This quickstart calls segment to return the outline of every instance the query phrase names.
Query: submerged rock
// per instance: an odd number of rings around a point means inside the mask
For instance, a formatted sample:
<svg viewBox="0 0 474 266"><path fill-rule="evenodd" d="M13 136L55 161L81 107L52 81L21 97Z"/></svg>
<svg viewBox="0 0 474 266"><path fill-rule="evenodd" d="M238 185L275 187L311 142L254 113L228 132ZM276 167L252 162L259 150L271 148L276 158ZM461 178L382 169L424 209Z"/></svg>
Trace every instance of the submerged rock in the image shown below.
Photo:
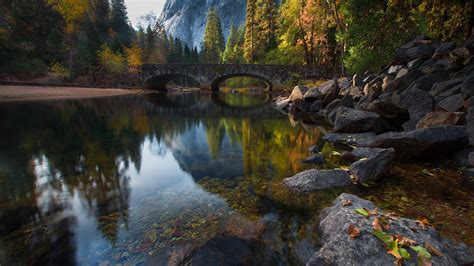
<svg viewBox="0 0 474 266"><path fill-rule="evenodd" d="M356 133L371 132L380 133L386 131L387 126L384 120L377 114L361 110L351 108L343 107L339 107L336 114L334 132L345 133Z"/></svg>
<svg viewBox="0 0 474 266"><path fill-rule="evenodd" d="M349 145L362 146L367 146L376 136L377 135L373 132L369 132L365 133L353 133L355 134L347 133L329 133L324 136L323 139L325 141L337 144Z"/></svg>
<svg viewBox="0 0 474 266"><path fill-rule="evenodd" d="M311 169L299 173L291 177L284 179L284 184L293 190L297 192L309 192L335 187L340 187L347 186L352 184L350 177L346 171L340 170L323 170Z"/></svg>
<svg viewBox="0 0 474 266"><path fill-rule="evenodd" d="M373 210L377 207L371 202L350 194L342 194L334 201L332 206L323 210L320 215L320 227L322 234L321 242L322 246L318 251L314 253L307 265L393 265L395 261L395 257L387 253L384 243L373 235L374 230L372 224L375 218L372 216L367 218L354 211L358 208L364 208L368 210ZM427 243L442 252L444 256L437 256L433 253L430 260L434 265L450 265L469 264L474 262L474 256L472 248L468 248L466 245L455 243L449 240L441 238L436 231L432 227L428 227L423 230L414 220L403 218L398 218L395 220L390 219L390 228L386 233L393 235L400 235L415 241L417 245L423 246ZM411 259L404 261L404 265L417 265L416 259L418 255L409 248L405 248L411 254ZM348 233L349 227L360 229L360 234L353 240ZM385 214L383 211L379 211L379 215ZM345 203L351 202L350 206Z"/></svg>
<svg viewBox="0 0 474 266"><path fill-rule="evenodd" d="M461 126L439 126L415 130L407 132L390 132L376 136L371 142L366 145L370 147L387 148L394 148L398 159L408 159L414 157L419 157L423 156L430 157L442 156L466 147L468 143L468 139L465 127Z"/></svg>
<svg viewBox="0 0 474 266"><path fill-rule="evenodd" d="M302 163L311 164L321 165L326 163L326 161L323 155L319 154L314 154L303 160L302 159Z"/></svg>
<svg viewBox="0 0 474 266"><path fill-rule="evenodd" d="M362 183L366 183L372 181L376 181L383 177L387 173L389 172L390 168L395 157L395 153L394 149L366 148L358 148L353 151L353 153L359 160L351 165L350 168L351 172L358 182Z"/></svg>

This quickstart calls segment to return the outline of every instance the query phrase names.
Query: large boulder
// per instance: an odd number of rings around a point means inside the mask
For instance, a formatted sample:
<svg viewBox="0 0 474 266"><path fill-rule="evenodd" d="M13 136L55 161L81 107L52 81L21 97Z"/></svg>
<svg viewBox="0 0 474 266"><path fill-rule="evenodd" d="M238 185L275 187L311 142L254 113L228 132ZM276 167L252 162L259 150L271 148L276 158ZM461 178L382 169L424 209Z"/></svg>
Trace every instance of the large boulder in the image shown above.
<svg viewBox="0 0 474 266"><path fill-rule="evenodd" d="M373 112L378 114L396 128L399 128L404 123L410 119L410 116L407 109L400 106L388 100L375 100L367 107L366 111Z"/></svg>
<svg viewBox="0 0 474 266"><path fill-rule="evenodd" d="M375 139L376 135L374 132L368 132L366 133L358 133L354 134L350 133L329 133L323 136L323 140L327 142L330 142L336 144L348 145L357 146L366 146L368 145Z"/></svg>
<svg viewBox="0 0 474 266"><path fill-rule="evenodd" d="M437 72L431 74L423 75L410 85L410 89L412 87L426 91L430 91L435 83L440 83L448 79L449 77L448 73L446 72Z"/></svg>
<svg viewBox="0 0 474 266"><path fill-rule="evenodd" d="M303 100L304 93L305 94L308 90L308 88L304 86L300 85L299 85L295 87L294 88L292 92L289 97L290 101L294 102L294 101L298 99Z"/></svg>
<svg viewBox="0 0 474 266"><path fill-rule="evenodd" d="M457 79L453 79L446 81L435 83L433 85L431 89L431 94L435 97L447 91L456 86L461 85L464 81L464 79L462 78L455 78Z"/></svg>
<svg viewBox="0 0 474 266"><path fill-rule="evenodd" d="M474 75L471 75L464 80L462 87L462 94L465 100L466 99L467 99L473 96L474 96Z"/></svg>
<svg viewBox="0 0 474 266"><path fill-rule="evenodd" d="M415 88L410 89L405 91L400 95L400 105L408 110L410 116L410 120L403 125L405 130L410 130L415 129L418 122L428 113L434 110L435 101L433 97L426 91Z"/></svg>
<svg viewBox="0 0 474 266"><path fill-rule="evenodd" d="M440 126L414 130L407 132L389 132L377 136L365 146L383 148L394 148L398 159L408 159L414 157L434 157L444 155L466 147L469 142L465 127L461 126Z"/></svg>
<svg viewBox="0 0 474 266"><path fill-rule="evenodd" d="M338 85L337 80L333 79L328 81L322 85L320 86L319 90L321 94L327 94L337 90L338 92L339 90L339 89Z"/></svg>
<svg viewBox="0 0 474 266"><path fill-rule="evenodd" d="M318 100L321 96L321 92L320 94L319 88L315 87L313 87L306 92L303 97L305 101L314 102L312 101Z"/></svg>
<svg viewBox="0 0 474 266"><path fill-rule="evenodd" d="M389 171L392 163L395 157L395 152L393 148L388 149L372 148L357 148L352 152L359 160L350 166L350 170L352 174L358 182L363 184L366 183L379 180L381 178Z"/></svg>
<svg viewBox="0 0 474 266"><path fill-rule="evenodd" d="M424 75L424 73L418 70L410 70L407 74L393 81L387 86L386 91L389 92L401 92L408 88L410 85Z"/></svg>
<svg viewBox="0 0 474 266"><path fill-rule="evenodd" d="M387 125L385 122L378 114L346 107L342 106L338 108L335 120L334 132L345 133L355 133L372 132L379 133L383 132L387 130Z"/></svg>
<svg viewBox="0 0 474 266"><path fill-rule="evenodd" d="M467 111L467 119L466 117L467 123L467 132L470 142L471 145L474 145L474 96L472 97L471 97L466 101L465 108Z"/></svg>
<svg viewBox="0 0 474 266"><path fill-rule="evenodd" d="M352 184L350 177L348 173L342 170L323 170L311 169L299 173L291 177L284 179L284 184L293 190L297 192L309 192L335 187L342 187L347 186Z"/></svg>
<svg viewBox="0 0 474 266"><path fill-rule="evenodd" d="M326 163L326 161L323 155L319 154L314 154L312 155L311 155L307 158L302 160L302 163L311 164L321 165Z"/></svg>
<svg viewBox="0 0 474 266"><path fill-rule="evenodd" d="M464 100L463 96L459 93L460 94L455 94L447 97L440 101L437 105L443 109L450 112L454 112L458 111L462 108L464 104Z"/></svg>
<svg viewBox="0 0 474 266"><path fill-rule="evenodd" d="M374 210L378 207L371 202L360 198L354 195L344 193L335 199L332 206L321 211L319 222L321 233L321 248L313 255L306 265L394 265L396 258L388 253L383 242L374 236L373 223L376 217L380 219L384 215L388 215L383 211L379 211L377 215L365 217L354 211L358 209ZM433 227L428 227L423 230L414 219L398 218L390 220L390 228L385 232L392 236L400 235L415 241L417 245L423 246L427 243L439 250L444 256L431 255L430 261L434 265L471 265L474 261L473 250L465 245L441 238ZM404 261L403 265L417 265L417 254L410 248L406 247L412 258ZM350 229L358 228L359 232L354 238L349 235Z"/></svg>
<svg viewBox="0 0 474 266"><path fill-rule="evenodd" d="M452 112L438 111L434 111L436 112L431 112L425 115L418 123L416 127L418 129L432 127L447 125L455 125L459 124L463 117L464 113L460 112Z"/></svg>

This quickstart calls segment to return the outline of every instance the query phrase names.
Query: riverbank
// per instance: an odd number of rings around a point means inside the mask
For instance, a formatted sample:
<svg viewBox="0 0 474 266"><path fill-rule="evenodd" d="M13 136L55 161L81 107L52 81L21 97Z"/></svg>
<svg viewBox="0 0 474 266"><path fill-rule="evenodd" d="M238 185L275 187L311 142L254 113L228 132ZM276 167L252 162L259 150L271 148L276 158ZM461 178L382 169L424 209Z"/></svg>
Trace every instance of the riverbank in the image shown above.
<svg viewBox="0 0 474 266"><path fill-rule="evenodd" d="M104 97L124 95L142 93L145 91L138 89L130 89L108 88L96 88L74 87L54 87L32 86L0 86L0 102L32 101L43 100L75 99Z"/></svg>

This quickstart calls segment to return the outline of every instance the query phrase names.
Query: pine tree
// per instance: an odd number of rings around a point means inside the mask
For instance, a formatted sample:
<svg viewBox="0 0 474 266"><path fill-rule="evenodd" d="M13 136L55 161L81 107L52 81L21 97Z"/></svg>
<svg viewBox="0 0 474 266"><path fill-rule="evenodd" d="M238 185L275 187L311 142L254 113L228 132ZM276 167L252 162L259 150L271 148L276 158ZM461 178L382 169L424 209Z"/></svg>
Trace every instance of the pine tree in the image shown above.
<svg viewBox="0 0 474 266"><path fill-rule="evenodd" d="M203 54L204 58L207 63L221 63L221 55L224 49L224 39L222 31L220 18L215 8L211 7L208 12L207 21L205 29L203 45Z"/></svg>
<svg viewBox="0 0 474 266"><path fill-rule="evenodd" d="M116 40L113 41L123 46L130 47L131 45L131 29L129 25L129 21L124 0L111 0L111 20L110 22L112 30L117 34Z"/></svg>
<svg viewBox="0 0 474 266"><path fill-rule="evenodd" d="M257 26L256 17L256 0L247 0L246 13L245 35L244 54L245 60L249 63L253 63L256 59L255 49L256 35L256 24Z"/></svg>
<svg viewBox="0 0 474 266"><path fill-rule="evenodd" d="M243 61L242 50L244 37L243 35L244 27L237 28L233 25L231 25L231 27L229 35L227 40L225 49L223 53L222 60L225 63L240 63Z"/></svg>

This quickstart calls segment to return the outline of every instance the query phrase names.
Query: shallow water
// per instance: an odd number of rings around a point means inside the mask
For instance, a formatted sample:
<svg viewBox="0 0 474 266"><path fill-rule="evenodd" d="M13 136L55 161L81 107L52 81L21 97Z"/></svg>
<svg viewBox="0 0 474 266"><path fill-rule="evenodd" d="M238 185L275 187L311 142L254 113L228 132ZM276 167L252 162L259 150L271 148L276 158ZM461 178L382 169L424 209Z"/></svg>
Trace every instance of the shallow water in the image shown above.
<svg viewBox="0 0 474 266"><path fill-rule="evenodd" d="M307 148L317 143L328 161L326 168L345 167L337 148L320 140L327 130L318 124L299 123L272 109L268 95L188 93L168 96L160 94L81 100L0 104L0 163L0 264L34 264L125 265L148 264L154 265L187 263L204 265L215 264L304 264L319 245L317 228L319 211L342 192L351 192L371 199L386 207L411 216L422 214L436 220L438 228L448 236L470 243L474 218L471 193L462 188L459 175L451 170L432 165L412 165L395 166L387 180L373 188L332 189L306 195L298 195L281 186L282 179L310 167L299 162L308 155ZM445 186L444 193L435 192Z"/></svg>

